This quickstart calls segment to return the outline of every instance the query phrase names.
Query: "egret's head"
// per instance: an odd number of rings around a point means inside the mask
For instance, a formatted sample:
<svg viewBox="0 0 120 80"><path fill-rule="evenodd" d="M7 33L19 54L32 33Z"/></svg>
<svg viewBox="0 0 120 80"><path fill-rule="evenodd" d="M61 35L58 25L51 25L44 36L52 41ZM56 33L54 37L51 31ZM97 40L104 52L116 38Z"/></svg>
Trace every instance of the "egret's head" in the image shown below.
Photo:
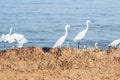
<svg viewBox="0 0 120 80"><path fill-rule="evenodd" d="M92 21L88 20L87 21L86 23L90 23Z"/></svg>
<svg viewBox="0 0 120 80"><path fill-rule="evenodd" d="M89 20L88 20L86 21L86 25L88 25L92 22Z"/></svg>
<svg viewBox="0 0 120 80"><path fill-rule="evenodd" d="M67 24L65 27L65 28L69 28L70 30L70 25Z"/></svg>
<svg viewBox="0 0 120 80"><path fill-rule="evenodd" d="M65 29L70 29L70 25L67 24L65 27Z"/></svg>
<svg viewBox="0 0 120 80"><path fill-rule="evenodd" d="M13 28L11 26L10 31L13 31Z"/></svg>
<svg viewBox="0 0 120 80"><path fill-rule="evenodd" d="M95 46L98 45L97 41L96 43L95 41Z"/></svg>

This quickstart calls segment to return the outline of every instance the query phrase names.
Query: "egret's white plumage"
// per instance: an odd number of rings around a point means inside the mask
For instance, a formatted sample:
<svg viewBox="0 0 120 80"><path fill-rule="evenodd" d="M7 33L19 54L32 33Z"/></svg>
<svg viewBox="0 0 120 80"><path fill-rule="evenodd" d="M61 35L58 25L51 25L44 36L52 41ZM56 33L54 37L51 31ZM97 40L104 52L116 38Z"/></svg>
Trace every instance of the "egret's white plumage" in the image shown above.
<svg viewBox="0 0 120 80"><path fill-rule="evenodd" d="M5 34L2 34L1 39L0 37L0 42L2 41L6 42L4 41L5 39Z"/></svg>
<svg viewBox="0 0 120 80"><path fill-rule="evenodd" d="M24 35L16 33L13 33L11 36L11 40L10 41L14 40L18 43L17 46L19 48L23 47L23 44L27 43L28 41L24 36Z"/></svg>
<svg viewBox="0 0 120 80"><path fill-rule="evenodd" d="M89 26L89 23L92 21L88 20L87 19L86 24L87 27L83 30L78 33L73 40L74 42L78 42L78 47L79 49L79 44L81 39L83 39L83 38L86 34L88 30Z"/></svg>
<svg viewBox="0 0 120 80"><path fill-rule="evenodd" d="M5 35L6 34L2 34L1 39L0 37L0 41L6 42L9 41L10 37L12 34L13 28L10 28L10 32L9 33Z"/></svg>
<svg viewBox="0 0 120 80"><path fill-rule="evenodd" d="M24 35L21 34L18 34L18 33L12 33L13 29L12 28L10 28L10 32L8 34L5 35L5 34L2 34L1 38L0 38L0 41L8 42L10 44L11 43L17 42L18 43L18 45L21 45L20 47L22 47L24 43L27 43L29 41L24 37ZM19 47L19 46L18 47Z"/></svg>
<svg viewBox="0 0 120 80"><path fill-rule="evenodd" d="M24 35L16 33L14 33L10 36L11 40L13 39L17 41L18 40L25 38Z"/></svg>
<svg viewBox="0 0 120 80"><path fill-rule="evenodd" d="M83 45L83 48L87 48L87 46L85 45Z"/></svg>
<svg viewBox="0 0 120 80"><path fill-rule="evenodd" d="M68 34L68 28L70 28L70 25L66 25L65 28L65 34L57 40L53 47L53 48L57 47L61 47L61 46L65 40Z"/></svg>
<svg viewBox="0 0 120 80"><path fill-rule="evenodd" d="M5 43L8 42L9 42L10 38L10 37L12 34L13 28L10 28L10 32L7 34L2 34L1 39L0 37L0 42L2 42L3 40L4 44L4 49L5 47Z"/></svg>
<svg viewBox="0 0 120 80"><path fill-rule="evenodd" d="M98 45L97 47L98 43L96 41L94 45L96 46L94 47L98 49Z"/></svg>
<svg viewBox="0 0 120 80"><path fill-rule="evenodd" d="M21 38L23 39L17 40L18 44L17 45L18 48L22 48L24 44L28 42L29 41L25 38Z"/></svg>
<svg viewBox="0 0 120 80"><path fill-rule="evenodd" d="M108 46L108 48L112 47L117 48L117 47L120 43L120 39L119 39L112 41Z"/></svg>

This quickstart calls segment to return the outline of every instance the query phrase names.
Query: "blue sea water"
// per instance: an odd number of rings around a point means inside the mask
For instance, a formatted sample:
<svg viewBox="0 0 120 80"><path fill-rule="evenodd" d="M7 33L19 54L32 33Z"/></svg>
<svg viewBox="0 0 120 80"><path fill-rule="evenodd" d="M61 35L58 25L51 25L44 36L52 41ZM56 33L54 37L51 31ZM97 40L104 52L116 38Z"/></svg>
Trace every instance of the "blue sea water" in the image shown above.
<svg viewBox="0 0 120 80"><path fill-rule="evenodd" d="M48 47L52 47L59 37L61 37L65 32L64 27L66 24L70 24L71 26L69 33L66 40L62 46L67 46L68 42L70 43L69 45L73 47L77 47L77 43L73 43L73 39L77 34L78 32L86 28L86 23L85 25L87 19L94 21L90 25L89 29L86 35L82 41L81 39L81 46L85 45L89 47L94 47L94 43L96 42L98 43L98 47L102 48L106 48L109 43L114 40L120 38L120 1L118 0L0 0L0 36L4 33L9 33L9 29L12 25L14 32L22 34L30 41L26 44L23 46L33 46ZM13 45L6 43L6 47L9 48ZM0 42L0 48L3 49L3 42Z"/></svg>

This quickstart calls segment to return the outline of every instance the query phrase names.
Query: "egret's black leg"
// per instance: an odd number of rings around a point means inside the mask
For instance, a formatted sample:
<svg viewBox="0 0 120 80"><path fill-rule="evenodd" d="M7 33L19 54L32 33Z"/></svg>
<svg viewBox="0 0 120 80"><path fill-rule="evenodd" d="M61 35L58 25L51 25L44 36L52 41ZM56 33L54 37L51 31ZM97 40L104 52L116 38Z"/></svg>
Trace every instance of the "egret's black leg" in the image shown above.
<svg viewBox="0 0 120 80"><path fill-rule="evenodd" d="M78 44L78 48L79 50L80 43L79 41Z"/></svg>
<svg viewBox="0 0 120 80"><path fill-rule="evenodd" d="M113 46L108 46L108 50L109 49Z"/></svg>
<svg viewBox="0 0 120 80"><path fill-rule="evenodd" d="M58 50L57 56L61 56L61 54L62 56L61 51L59 47Z"/></svg>

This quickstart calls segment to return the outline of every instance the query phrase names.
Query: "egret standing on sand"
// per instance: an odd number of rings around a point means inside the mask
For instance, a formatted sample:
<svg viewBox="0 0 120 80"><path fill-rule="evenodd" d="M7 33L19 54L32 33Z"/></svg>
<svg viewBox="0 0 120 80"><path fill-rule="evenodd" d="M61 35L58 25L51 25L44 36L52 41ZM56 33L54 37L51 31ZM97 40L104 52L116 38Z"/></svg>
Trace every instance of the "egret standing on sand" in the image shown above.
<svg viewBox="0 0 120 80"><path fill-rule="evenodd" d="M68 28L70 28L70 25L66 25L65 28L65 34L57 40L58 41L54 44L53 48L58 47L62 48L61 47L61 46L65 40L68 34Z"/></svg>
<svg viewBox="0 0 120 80"><path fill-rule="evenodd" d="M87 25L86 29L83 30L78 33L73 40L74 42L78 42L78 49L79 47L81 38L82 40L83 38L86 34L88 30L89 26L89 23L92 21L88 20L86 22L86 27Z"/></svg>
<svg viewBox="0 0 120 80"><path fill-rule="evenodd" d="M98 45L97 47L98 43L96 41L95 44L94 44L96 49L98 49Z"/></svg>
<svg viewBox="0 0 120 80"><path fill-rule="evenodd" d="M108 48L115 47L113 48L117 48L117 47L120 43L120 39L119 39L112 41L108 46Z"/></svg>

